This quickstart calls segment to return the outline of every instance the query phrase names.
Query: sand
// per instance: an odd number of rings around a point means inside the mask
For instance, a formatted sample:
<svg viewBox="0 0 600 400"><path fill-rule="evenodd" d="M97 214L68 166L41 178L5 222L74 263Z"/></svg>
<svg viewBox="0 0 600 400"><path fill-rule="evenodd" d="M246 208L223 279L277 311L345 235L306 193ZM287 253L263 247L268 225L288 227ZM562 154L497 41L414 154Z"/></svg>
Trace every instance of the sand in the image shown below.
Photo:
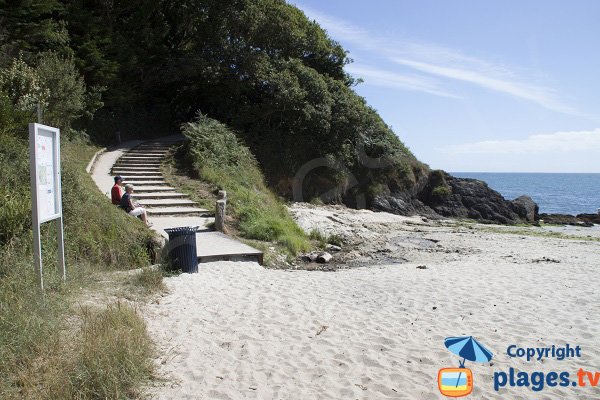
<svg viewBox="0 0 600 400"><path fill-rule="evenodd" d="M158 345L157 367L165 382L147 389L152 398L165 399L443 399L437 388L438 369L458 366L460 359L444 348L444 337L473 335L494 353L491 363L467 363L474 376L474 392L469 398L504 399L543 399L599 398L600 387L547 387L538 393L522 386L493 390L493 374L514 368L519 371L570 372L573 379L579 368L600 372L599 291L600 242L502 233L502 227L457 224L451 221L425 221L418 217L409 218L332 208L318 208L301 205L292 210L304 228L317 226L330 232L361 232L365 239L353 249L363 261L374 260L371 266L343 269L333 272L265 269L251 262L220 262L201 264L200 273L165 278L168 292L145 307L144 313L150 333ZM580 345L582 358L528 362L505 354L509 344L527 348L567 344ZM381 259L372 246L381 246L386 257ZM388 260L402 258L403 262L384 264ZM537 227L533 234L542 234L547 231ZM577 230L574 236L586 236Z"/></svg>

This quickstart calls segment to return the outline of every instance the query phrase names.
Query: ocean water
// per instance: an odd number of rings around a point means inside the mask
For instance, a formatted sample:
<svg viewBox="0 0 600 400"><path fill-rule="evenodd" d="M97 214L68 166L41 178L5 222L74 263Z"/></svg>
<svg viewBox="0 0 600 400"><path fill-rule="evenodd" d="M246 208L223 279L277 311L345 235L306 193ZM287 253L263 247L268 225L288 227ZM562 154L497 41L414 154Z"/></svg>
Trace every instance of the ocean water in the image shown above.
<svg viewBox="0 0 600 400"><path fill-rule="evenodd" d="M452 172L451 175L464 178L473 178L485 181L489 186L500 193L506 198L511 200L524 194L529 195L540 206L540 213L558 213L575 215L581 213L596 213L600 206L600 174L576 173L488 173L466 172Z"/></svg>

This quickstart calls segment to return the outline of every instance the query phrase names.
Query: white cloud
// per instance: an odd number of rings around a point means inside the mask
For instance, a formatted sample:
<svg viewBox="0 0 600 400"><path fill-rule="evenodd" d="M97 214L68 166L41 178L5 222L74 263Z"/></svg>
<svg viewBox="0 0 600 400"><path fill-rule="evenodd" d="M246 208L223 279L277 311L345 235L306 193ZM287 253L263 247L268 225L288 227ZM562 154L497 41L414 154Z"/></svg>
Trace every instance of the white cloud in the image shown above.
<svg viewBox="0 0 600 400"><path fill-rule="evenodd" d="M403 89L423 92L434 95L443 97L460 98L440 88L437 80L422 75L412 74L403 74L379 69L366 66L352 65L346 67L348 72L358 77L363 78L367 84L385 87L394 87Z"/></svg>
<svg viewBox="0 0 600 400"><path fill-rule="evenodd" d="M517 140L493 140L447 146L437 149L438 151L448 155L458 155L481 154L493 155L508 154L526 154L530 155L543 154L561 154L579 152L590 152L600 150L600 127L593 130L585 131L558 132L550 134L542 134L532 135L526 138Z"/></svg>
<svg viewBox="0 0 600 400"><path fill-rule="evenodd" d="M468 82L480 86L484 88L511 95L515 97L530 101L548 109L568 114L577 114L576 110L564 104L559 100L558 95L554 90L540 86L499 78L491 70L472 70L432 64L399 58L393 58L396 63L427 73L438 76Z"/></svg>
<svg viewBox="0 0 600 400"><path fill-rule="evenodd" d="M572 115L587 117L564 102L556 91L540 83L536 83L532 71L516 70L507 66L466 55L457 50L415 41L372 36L368 31L300 4L298 5L308 17L315 20L330 33L332 37L345 43L352 43L360 49L367 51L378 57L429 75L429 79L424 86L405 84L404 79L407 75L402 71L380 71L376 73L373 69L363 76L371 78L365 84L382 85L387 82L391 86L403 89L418 90L435 95L441 95L447 97L462 97L451 94L449 90L444 88L444 81L450 79L469 83L490 90L512 96L519 99L528 101L550 110ZM351 67L347 67L348 72L360 74L352 70ZM424 76L420 75L419 80L424 81ZM402 77L396 79L392 75Z"/></svg>

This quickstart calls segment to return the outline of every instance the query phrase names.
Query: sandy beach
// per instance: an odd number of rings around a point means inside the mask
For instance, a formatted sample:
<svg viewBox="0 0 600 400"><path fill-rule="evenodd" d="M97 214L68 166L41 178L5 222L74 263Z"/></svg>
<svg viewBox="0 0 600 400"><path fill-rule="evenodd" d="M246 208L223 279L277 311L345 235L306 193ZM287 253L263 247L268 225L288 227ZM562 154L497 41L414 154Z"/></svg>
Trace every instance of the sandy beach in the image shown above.
<svg viewBox="0 0 600 400"><path fill-rule="evenodd" d="M145 307L144 314L150 332L158 346L157 368L164 382L148 389L154 399L443 399L437 388L438 369L459 366L459 358L444 348L444 337L472 335L495 353L491 363L465 363L473 371L474 389L470 399L534 399L598 398L600 387L547 387L535 393L530 387L505 387L494 391L494 372L508 372L511 367L524 372L569 372L575 381L578 368L600 371L600 317L597 313L600 254L597 229L521 228L460 223L446 220L434 221L332 207L293 206L291 210L302 227L341 235L353 250L334 257L349 267L334 272L266 269L250 262L220 262L201 264L199 274L165 278L168 291ZM528 361L506 355L510 344L525 348L569 345L581 347L581 357L559 360ZM552 237L557 229L563 237Z"/></svg>

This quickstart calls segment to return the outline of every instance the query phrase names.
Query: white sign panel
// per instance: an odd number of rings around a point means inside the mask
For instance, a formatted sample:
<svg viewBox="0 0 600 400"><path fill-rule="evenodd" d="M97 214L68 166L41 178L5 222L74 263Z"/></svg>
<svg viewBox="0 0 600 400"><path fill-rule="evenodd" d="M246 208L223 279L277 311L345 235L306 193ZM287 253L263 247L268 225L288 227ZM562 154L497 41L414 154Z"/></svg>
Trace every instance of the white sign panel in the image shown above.
<svg viewBox="0 0 600 400"><path fill-rule="evenodd" d="M39 124L31 124L30 129L30 143L32 152L31 163L32 173L36 173L32 178L32 198L37 205L38 218L40 223L52 220L61 217L60 168L59 129L50 127Z"/></svg>
<svg viewBox="0 0 600 400"><path fill-rule="evenodd" d="M39 215L41 222L53 219L59 216L60 212L58 206L57 196L59 196L56 178L58 176L57 165L55 158L56 153L55 134L56 133L39 128L37 133L36 154L38 201L38 205Z"/></svg>
<svg viewBox="0 0 600 400"><path fill-rule="evenodd" d="M36 265L40 280L40 284L43 290L40 224L49 221L58 219L57 230L59 250L58 252L59 262L62 266L64 280L66 276L66 271L64 263L64 248L60 169L60 133L59 129L31 122L29 126L30 150L30 159L32 210L32 215L34 243L34 254Z"/></svg>

